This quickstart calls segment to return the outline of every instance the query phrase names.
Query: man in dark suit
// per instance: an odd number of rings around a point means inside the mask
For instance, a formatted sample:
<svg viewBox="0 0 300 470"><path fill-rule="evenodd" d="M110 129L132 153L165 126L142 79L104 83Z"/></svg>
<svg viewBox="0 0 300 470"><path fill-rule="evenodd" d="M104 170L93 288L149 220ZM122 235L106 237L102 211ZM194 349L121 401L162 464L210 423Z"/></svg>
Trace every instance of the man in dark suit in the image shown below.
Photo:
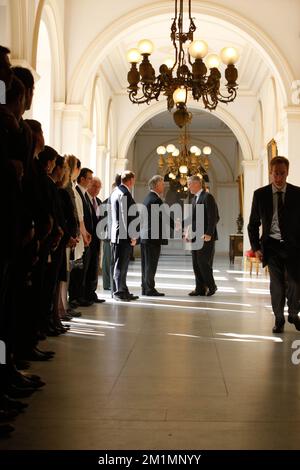
<svg viewBox="0 0 300 470"><path fill-rule="evenodd" d="M92 212L93 224L93 228L92 239L89 248L91 253L89 266L88 269L86 281L86 291L85 298L90 301L97 303L103 303L104 299L98 298L96 291L97 291L99 271L100 255L100 250L101 244L100 240L97 235L97 225L100 219L100 206L103 202L97 197L101 189L102 185L101 180L97 177L93 177L87 189L87 194L90 206Z"/></svg>
<svg viewBox="0 0 300 470"><path fill-rule="evenodd" d="M141 228L141 255L142 277L142 295L151 296L164 296L164 293L158 292L155 288L155 277L162 244L167 244L167 240L163 238L163 231L162 222L165 222L160 207L163 203L161 198L164 192L164 178L158 175L155 175L149 180L148 185L150 190L143 203L146 209L145 218Z"/></svg>
<svg viewBox="0 0 300 470"><path fill-rule="evenodd" d="M121 185L112 192L111 197L111 236L112 258L112 276L113 280L112 293L114 299L126 301L136 300L139 296L135 296L129 292L126 281L128 268L132 249L136 244L139 237L138 230L138 223L135 227L135 223L138 216L134 208L135 202L130 192L134 185L135 181L135 174L130 171L124 171L121 176Z"/></svg>
<svg viewBox="0 0 300 470"><path fill-rule="evenodd" d="M87 168L82 168L78 177L76 189L79 194L82 201L83 208L84 222L85 227L88 233L92 236L94 229L94 223L92 209L87 193L87 189L93 178L93 171ZM76 283L77 287L76 291L77 295L76 301L79 306L89 306L93 304L92 300L87 298L87 275L90 264L92 252L89 245L85 247L82 259L83 261L83 267L77 274L79 275ZM75 272L73 268L73 276L70 280L73 281ZM74 304L74 299L72 299L72 300Z"/></svg>
<svg viewBox="0 0 300 470"><path fill-rule="evenodd" d="M192 222L191 227L194 233L201 229L203 230L202 238L204 242L200 249L197 243L192 243L191 247L192 253L193 270L194 270L196 285L195 290L189 293L190 296L194 296L203 295L210 296L214 295L217 289L213 275L213 262L215 250L215 242L218 238L217 229L216 227L219 220L218 208L214 198L210 193L205 191L202 186L202 181L199 176L195 175L189 178L188 183L188 187L190 191L194 196L192 203ZM204 212L204 226L200 227L197 218L197 214L196 205L203 204ZM186 234L186 239L189 240L189 234Z"/></svg>
<svg viewBox="0 0 300 470"><path fill-rule="evenodd" d="M268 265L270 276L270 291L273 311L275 316L275 325L272 333L282 333L284 329L284 311L285 301L287 297L288 309L288 321L294 324L296 329L300 331L300 320L298 316L300 292L299 293L300 274L300 188L286 182L289 168L289 161L284 157L279 156L273 158L270 163L271 184L258 189L254 193L252 206L248 228L248 232L251 246L257 257L262 261L264 266ZM259 237L259 228L262 224L262 235Z"/></svg>

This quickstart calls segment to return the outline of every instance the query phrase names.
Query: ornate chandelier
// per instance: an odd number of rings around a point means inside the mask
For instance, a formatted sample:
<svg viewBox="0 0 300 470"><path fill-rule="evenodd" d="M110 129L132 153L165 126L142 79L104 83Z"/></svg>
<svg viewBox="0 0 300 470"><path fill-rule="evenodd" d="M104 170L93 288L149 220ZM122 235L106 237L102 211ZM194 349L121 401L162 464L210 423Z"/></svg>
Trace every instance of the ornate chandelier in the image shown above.
<svg viewBox="0 0 300 470"><path fill-rule="evenodd" d="M191 117L186 105L189 91L194 99L198 101L202 99L205 109L214 110L219 102L226 103L232 102L236 98L238 85L236 81L238 76L238 72L234 64L238 59L238 53L234 47L226 47L221 50L220 55L221 61L227 65L225 72L227 96L220 89L221 74L218 68L220 64L219 56L215 54L208 55L208 46L205 41L193 39L196 28L191 13L191 0L188 0L189 28L188 32L183 32L184 17L183 6L183 0L179 0L179 12L178 8L178 0L175 0L175 15L171 28L171 38L174 48L174 58L166 60L159 68L159 75L156 76L155 71L150 62L149 57L153 51L153 43L146 39L139 41L137 49L130 49L127 54L127 60L132 65L127 77L129 85L128 89L130 101L136 104L149 103L153 100L158 100L161 93L167 97L168 110L171 111L175 104L174 120L179 127L183 127ZM206 64L202 61L206 56ZM139 70L136 66L140 61ZM209 75L206 70L210 69Z"/></svg>
<svg viewBox="0 0 300 470"><path fill-rule="evenodd" d="M177 180L182 186L186 187L188 175L189 176L198 174L201 178L207 171L209 167L209 157L211 154L211 147L205 146L202 150L193 144L188 151L189 136L186 125L184 132L179 139L180 149L176 148L174 144L168 144L167 147L163 146L159 146L156 151L159 156L158 165L160 174L164 175L168 175L169 180Z"/></svg>

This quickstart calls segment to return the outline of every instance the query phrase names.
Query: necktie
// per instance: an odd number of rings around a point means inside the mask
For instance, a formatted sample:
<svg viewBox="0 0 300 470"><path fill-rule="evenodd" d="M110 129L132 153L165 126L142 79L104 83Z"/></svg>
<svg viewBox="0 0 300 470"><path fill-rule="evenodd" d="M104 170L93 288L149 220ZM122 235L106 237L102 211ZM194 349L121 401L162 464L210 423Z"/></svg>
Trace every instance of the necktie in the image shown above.
<svg viewBox="0 0 300 470"><path fill-rule="evenodd" d="M280 191L278 191L277 194L278 199L277 201L277 205L278 221L281 234L281 237L284 238L284 207L282 195L283 193Z"/></svg>
<svg viewBox="0 0 300 470"><path fill-rule="evenodd" d="M95 213L97 213L98 205L95 197L93 197L92 202L93 200L92 204L93 202L93 207L95 211Z"/></svg>
<svg viewBox="0 0 300 470"><path fill-rule="evenodd" d="M89 197L87 193L85 193L85 198L90 214L92 214L91 204L90 201Z"/></svg>

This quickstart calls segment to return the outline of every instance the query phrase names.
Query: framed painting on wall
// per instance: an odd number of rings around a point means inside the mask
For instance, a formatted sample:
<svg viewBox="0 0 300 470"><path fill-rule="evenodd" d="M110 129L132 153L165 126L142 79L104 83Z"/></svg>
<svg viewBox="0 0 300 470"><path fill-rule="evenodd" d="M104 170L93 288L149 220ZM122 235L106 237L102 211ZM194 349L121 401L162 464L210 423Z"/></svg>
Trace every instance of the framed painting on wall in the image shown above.
<svg viewBox="0 0 300 470"><path fill-rule="evenodd" d="M278 156L278 150L276 141L273 138L267 145L268 164L268 168L270 168L270 162L274 157ZM269 183L270 181L270 175L269 177Z"/></svg>

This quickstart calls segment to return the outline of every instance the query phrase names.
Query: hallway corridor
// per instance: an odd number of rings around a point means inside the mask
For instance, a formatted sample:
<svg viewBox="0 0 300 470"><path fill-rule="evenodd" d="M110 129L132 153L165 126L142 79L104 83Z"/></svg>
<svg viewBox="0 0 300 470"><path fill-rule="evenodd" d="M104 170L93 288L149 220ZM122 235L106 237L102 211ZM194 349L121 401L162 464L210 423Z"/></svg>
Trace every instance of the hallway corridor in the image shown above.
<svg viewBox="0 0 300 470"><path fill-rule="evenodd" d="M251 278L241 264L241 258L237 258L234 266L230 266L227 257L216 257L214 272L219 291L212 297L190 297L186 294L194 288L190 256L163 256L160 261L155 286L167 295L162 298L141 297L138 301L129 303L113 301L105 290L106 303L80 309L84 315L71 323L70 333L40 344L42 348L56 350L56 357L50 362L33 364L30 371L39 374L47 384L43 390L35 393L28 401L29 409L17 418L14 425L16 429L10 438L0 441L0 449L258 449L298 449L300 417L300 366L292 363L292 342L300 339L300 335L291 324L286 323L285 334L272 335L273 317L270 305L269 281L263 272ZM130 264L128 279L131 292L140 295L140 259Z"/></svg>

